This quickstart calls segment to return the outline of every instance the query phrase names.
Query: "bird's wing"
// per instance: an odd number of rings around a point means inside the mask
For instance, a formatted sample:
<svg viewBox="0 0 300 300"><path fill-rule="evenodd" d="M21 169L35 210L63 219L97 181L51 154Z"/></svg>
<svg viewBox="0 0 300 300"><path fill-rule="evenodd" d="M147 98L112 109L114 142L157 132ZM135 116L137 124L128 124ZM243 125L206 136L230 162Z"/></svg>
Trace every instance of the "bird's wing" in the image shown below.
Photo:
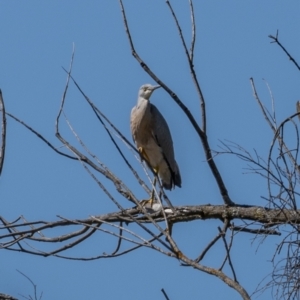
<svg viewBox="0 0 300 300"><path fill-rule="evenodd" d="M166 159L169 166L173 172L177 173L177 165L175 160L174 155L173 143L171 135L167 122L157 108L152 104L150 104L150 110L152 117L152 122L151 126L152 130L152 134L156 141L159 146L161 147L164 158Z"/></svg>
<svg viewBox="0 0 300 300"><path fill-rule="evenodd" d="M137 125L135 121L133 120L135 120L136 110L136 106L134 106L131 111L130 120L130 126L132 137L134 142L136 142L135 138L137 127Z"/></svg>

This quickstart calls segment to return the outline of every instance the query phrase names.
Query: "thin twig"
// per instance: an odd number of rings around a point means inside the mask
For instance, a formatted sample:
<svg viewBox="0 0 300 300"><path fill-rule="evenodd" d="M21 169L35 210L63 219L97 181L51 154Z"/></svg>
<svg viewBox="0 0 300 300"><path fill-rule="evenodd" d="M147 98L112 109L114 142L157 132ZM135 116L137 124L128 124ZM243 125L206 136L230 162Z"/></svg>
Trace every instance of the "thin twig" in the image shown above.
<svg viewBox="0 0 300 300"><path fill-rule="evenodd" d="M233 274L234 280L235 281L237 282L236 274L235 273L231 259L230 255L230 251L232 244L233 237L233 233L232 231L231 240L229 246L228 245L225 236L225 231L222 231L220 227L218 227L220 233L224 233L221 236L224 243L224 244L226 251L226 255L225 259L223 263L219 269L220 270L222 270L225 263L228 258L228 262Z"/></svg>
<svg viewBox="0 0 300 300"><path fill-rule="evenodd" d="M35 284L34 283L29 277L22 272L18 270L15 270L27 279L32 285L34 289L34 300L38 300L37 295L37 285ZM43 292L41 292L41 294L39 298L40 299L42 298ZM24 297L27 299L32 299L31 295L30 298Z"/></svg>
<svg viewBox="0 0 300 300"><path fill-rule="evenodd" d="M292 61L299 71L300 71L300 67L298 63L296 61L286 49L279 41L278 36L278 31L277 29L276 36L269 35L268 37L273 40L271 43L275 43L279 45L281 49L285 52L289 59L290 60Z"/></svg>
<svg viewBox="0 0 300 300"><path fill-rule="evenodd" d="M209 250L221 237L223 233L219 233L216 237L214 237L212 241L208 244L202 252L195 260L196 263L197 261L197 263L201 261Z"/></svg>
<svg viewBox="0 0 300 300"><path fill-rule="evenodd" d="M275 101L273 96L272 91L268 83L265 79L263 79L267 87L271 98L272 108L272 116L274 127L277 128L276 114L275 105Z"/></svg>
<svg viewBox="0 0 300 300"><path fill-rule="evenodd" d="M166 300L170 300L170 299L163 288L161 290L166 299Z"/></svg>
<svg viewBox="0 0 300 300"><path fill-rule="evenodd" d="M194 50L196 38L196 31L195 18L193 4L192 0L189 0L190 6L191 15L192 29L192 38L190 52L190 59L193 63L194 55Z"/></svg>
<svg viewBox="0 0 300 300"><path fill-rule="evenodd" d="M123 221L120 221L119 228L119 236L120 236L118 240L116 248L111 254L112 256L116 254L117 254L120 249L122 241L123 231Z"/></svg>
<svg viewBox="0 0 300 300"><path fill-rule="evenodd" d="M193 53L192 51L190 56L189 54L185 40L179 22L170 2L167 0L166 3L168 6L174 19L176 26L178 30L181 41L184 49L189 66L192 78L198 94L199 99L200 99L202 115L202 130L205 135L206 133L206 115L205 102L203 94L194 68L193 59ZM194 17L193 6L191 0L190 1L190 7L192 18L192 48L194 51L194 45L196 36L195 35L195 22Z"/></svg>
<svg viewBox="0 0 300 300"><path fill-rule="evenodd" d="M22 125L26 128L31 132L34 134L45 143L53 150L57 153L68 158L75 160L77 160L77 158L69 155L58 150L57 147L53 146L48 140L35 130L23 121L11 114L7 112L6 111L6 115L13 119Z"/></svg>
<svg viewBox="0 0 300 300"><path fill-rule="evenodd" d="M1 175L4 163L5 152L6 146L6 122L5 107L1 89L0 90L0 110L2 113L2 120L1 124L2 128L1 133L1 140L2 140L0 152L0 177Z"/></svg>

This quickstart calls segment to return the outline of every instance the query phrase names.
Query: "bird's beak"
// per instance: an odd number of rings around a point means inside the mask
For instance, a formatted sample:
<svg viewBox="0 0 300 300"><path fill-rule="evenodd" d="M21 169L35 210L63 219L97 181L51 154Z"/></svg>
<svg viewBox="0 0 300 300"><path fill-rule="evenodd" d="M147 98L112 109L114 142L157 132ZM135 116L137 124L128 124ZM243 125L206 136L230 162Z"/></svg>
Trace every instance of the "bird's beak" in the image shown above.
<svg viewBox="0 0 300 300"><path fill-rule="evenodd" d="M153 87L153 91L159 88L162 88L160 87L162 86L158 85Z"/></svg>

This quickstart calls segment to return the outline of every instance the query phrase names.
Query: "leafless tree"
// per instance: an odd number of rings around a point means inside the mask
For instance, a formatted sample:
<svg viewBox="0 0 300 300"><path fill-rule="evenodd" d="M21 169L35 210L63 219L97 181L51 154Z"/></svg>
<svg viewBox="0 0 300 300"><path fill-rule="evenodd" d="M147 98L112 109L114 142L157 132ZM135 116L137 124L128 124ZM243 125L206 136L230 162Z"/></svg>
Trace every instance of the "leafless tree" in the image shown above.
<svg viewBox="0 0 300 300"><path fill-rule="evenodd" d="M56 121L56 135L64 150L53 145L34 129L13 115L5 111L3 98L0 93L2 125L2 143L0 157L0 175L4 162L6 126L6 115L20 123L45 143L54 151L68 159L77 160L99 187L116 206L116 211L107 214L91 216L85 219L71 219L60 216L56 221L28 221L22 216L9 222L1 215L0 240L2 249L27 253L32 255L49 256L73 260L94 260L102 258L111 258L125 255L142 247L146 247L178 260L184 265L217 277L240 294L242 299L251 299L248 291L239 283L231 257L231 251L234 239L237 234L247 234L266 238L271 235L279 235L282 240L273 254L274 269L271 277L266 278L267 282L262 283L256 291L263 291L268 288L273 288L274 294L278 298L292 299L300 296L299 271L299 237L300 211L297 207L300 168L297 163L299 148L299 134L295 119L297 112L278 124L276 117L274 105L271 112L265 107L256 90L254 79L250 79L254 97L268 125L272 130L274 137L268 153L264 156L257 153L252 153L235 143L223 141L219 150L212 150L207 133L207 116L204 97L194 67L194 49L196 41L196 32L195 17L192 0L190 2L192 42L187 44L176 15L170 2L166 1L179 35L193 82L198 95L201 109L201 123L197 122L194 116L182 100L148 66L135 49L122 0L119 0L126 34L132 54L147 74L164 89L182 110L182 117L187 117L190 122L191 130L195 130L202 145L206 160L223 200L223 205L174 206L162 205L170 202L162 189L151 186L143 180L141 175L130 163L129 155L134 155L139 159L138 153L134 146L114 124L102 112L85 93L72 75L72 68L74 57L73 51L69 70L65 70L67 75L67 79ZM152 189L155 189L156 207L141 206L140 201L133 191L88 148L73 128L64 111L69 85L74 84L99 122L103 126L126 166L133 174L137 182L150 196ZM261 176L268 184L267 206L263 207L235 203L230 196L215 160L215 156L231 155L246 162L250 171ZM218 232L204 248L200 249L197 257L188 257L177 244L172 234L173 225L181 222L215 219L223 221L223 227L218 227ZM108 254L103 249L91 257L71 257L67 251L95 235L109 235L115 239L115 250ZM204 258L218 243L223 245L223 258L218 258L218 267L203 264ZM76 146L62 136L59 128L63 118L80 145ZM268 37L285 52L296 67L300 70L299 65L280 42L277 34ZM48 233L59 228L64 229L60 235L54 236ZM119 193L121 197L115 198L108 182L113 183L113 189ZM278 260L279 253L286 251L286 258ZM286 140L287 132L293 135L293 139ZM144 171L149 176L147 167L141 161ZM162 290L164 296L168 299L166 292ZM230 272L223 271L229 266ZM129 154L124 149L131 149Z"/></svg>

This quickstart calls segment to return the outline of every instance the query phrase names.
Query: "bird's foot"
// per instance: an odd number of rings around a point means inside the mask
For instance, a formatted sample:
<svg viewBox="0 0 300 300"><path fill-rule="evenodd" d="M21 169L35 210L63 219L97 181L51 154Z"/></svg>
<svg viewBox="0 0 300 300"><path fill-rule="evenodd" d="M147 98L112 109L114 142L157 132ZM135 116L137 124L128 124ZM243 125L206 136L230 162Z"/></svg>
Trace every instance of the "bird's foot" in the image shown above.
<svg viewBox="0 0 300 300"><path fill-rule="evenodd" d="M160 203L156 203L158 202L153 198L152 197L149 199L145 199L140 201L141 206L145 208L147 211L152 212L156 212L160 210L161 208L161 207Z"/></svg>
<svg viewBox="0 0 300 300"><path fill-rule="evenodd" d="M145 207L146 208L152 208L154 201L155 203L155 198L154 200L152 196L151 198L142 200L140 202L141 206Z"/></svg>

